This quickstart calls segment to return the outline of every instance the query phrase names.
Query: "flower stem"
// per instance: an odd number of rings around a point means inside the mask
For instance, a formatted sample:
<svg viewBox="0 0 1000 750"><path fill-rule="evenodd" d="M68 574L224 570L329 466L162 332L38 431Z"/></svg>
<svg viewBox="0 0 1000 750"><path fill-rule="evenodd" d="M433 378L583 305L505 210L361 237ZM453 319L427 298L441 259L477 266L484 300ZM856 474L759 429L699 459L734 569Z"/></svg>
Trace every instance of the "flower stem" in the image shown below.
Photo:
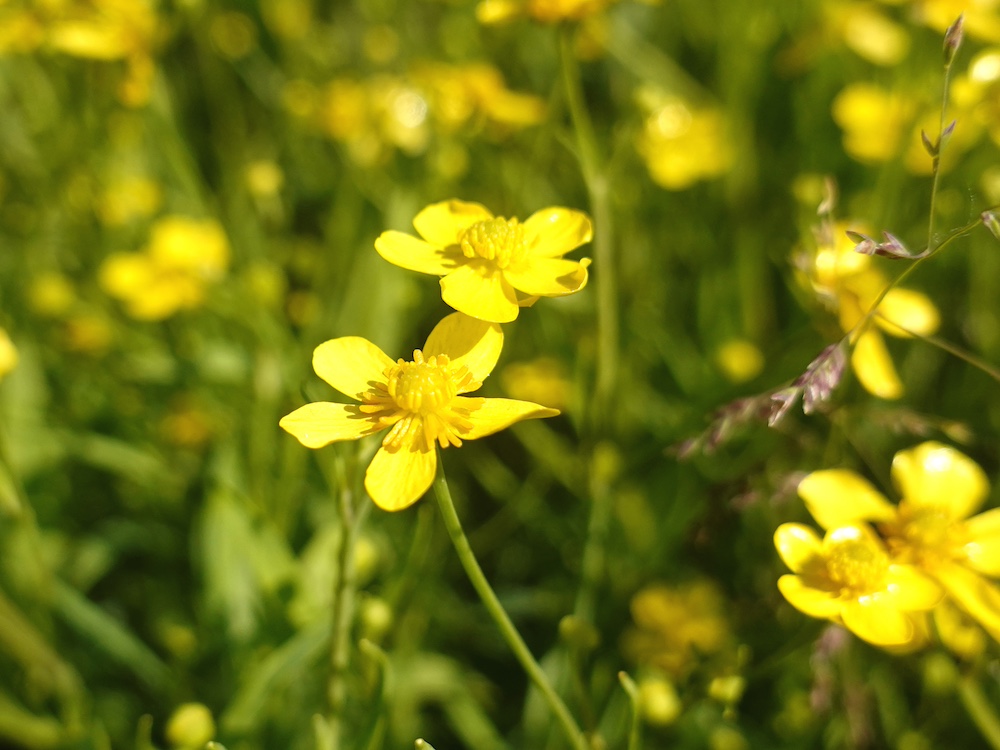
<svg viewBox="0 0 1000 750"><path fill-rule="evenodd" d="M966 711L983 736L994 750L1000 750L1000 718L985 696L981 687L973 675L968 675L960 680L958 687L959 696Z"/></svg>
<svg viewBox="0 0 1000 750"><path fill-rule="evenodd" d="M454 506L439 451L436 477L434 483L434 490L445 526L465 572L499 631L530 679L542 694L575 750L590 750L587 741L565 704L556 692L504 609L481 569L468 541Z"/></svg>

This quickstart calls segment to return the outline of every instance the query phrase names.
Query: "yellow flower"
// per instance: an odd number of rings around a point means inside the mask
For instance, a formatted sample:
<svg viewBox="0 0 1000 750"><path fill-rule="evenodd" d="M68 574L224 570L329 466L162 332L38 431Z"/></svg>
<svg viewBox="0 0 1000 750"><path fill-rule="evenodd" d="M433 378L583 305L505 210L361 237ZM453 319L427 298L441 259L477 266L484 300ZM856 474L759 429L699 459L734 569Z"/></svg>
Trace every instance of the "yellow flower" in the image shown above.
<svg viewBox="0 0 1000 750"><path fill-rule="evenodd" d="M895 507L864 478L849 470L826 470L811 473L799 484L799 492L813 516L825 528L868 520L876 523L895 559L918 566L934 577L959 607L976 620L1000 642L1000 590L984 577L1000 577L1000 508L974 515L988 496L989 486L985 473L975 462L954 448L933 441L929 441L896 454L892 466L892 479L902 498Z"/></svg>
<svg viewBox="0 0 1000 750"><path fill-rule="evenodd" d="M18 353L4 328L0 328L0 380L15 368L18 362Z"/></svg>
<svg viewBox="0 0 1000 750"><path fill-rule="evenodd" d="M896 65L904 59L909 49L909 37L905 29L868 2L847 2L836 0L825 7L825 26L832 29L852 51L868 61L878 65L889 66Z"/></svg>
<svg viewBox="0 0 1000 750"><path fill-rule="evenodd" d="M784 575L778 581L779 590L795 608L810 616L840 623L864 640L875 645L900 649L912 649L923 645L926 638L926 627L919 613L932 609L941 600L941 591L935 582L913 566L893 562L885 546L866 524L845 525L830 529L822 540L809 526L788 522L778 528L774 537L775 545L782 559L793 573Z"/></svg>
<svg viewBox="0 0 1000 750"><path fill-rule="evenodd" d="M844 148L848 155L863 163L879 163L891 160L899 156L903 137L909 133L916 114L916 103L909 97L887 91L874 84L864 83L853 83L844 88L835 98L832 107L833 118L843 130Z"/></svg>
<svg viewBox="0 0 1000 750"><path fill-rule="evenodd" d="M194 308L202 303L207 285L219 279L228 267L229 245L222 228L213 220L200 220L171 215L160 220L153 226L149 247L142 252L113 254L106 259L100 270L100 283L106 291L124 302L130 315L140 320L158 320L167 318L182 309Z"/></svg>
<svg viewBox="0 0 1000 750"><path fill-rule="evenodd" d="M414 351L412 361L398 359L395 363L374 344L361 337L342 337L322 343L314 352L313 365L317 374L337 390L361 404L319 402L307 404L281 419L280 426L309 448L320 448L334 441L354 440L389 429L367 471L364 486L375 503L386 511L402 510L415 502L430 488L438 465L435 443L444 448L492 434L522 420L554 416L560 412L528 402L507 399L469 397L462 395L477 390L495 366L504 342L500 326L455 313L443 319L432 331L423 348Z"/></svg>
<svg viewBox="0 0 1000 750"><path fill-rule="evenodd" d="M482 24L494 24L503 23L521 16L526 16L543 23L558 23L566 21L579 21L603 11L617 0L481 0L476 9L476 17Z"/></svg>
<svg viewBox="0 0 1000 750"><path fill-rule="evenodd" d="M575 261L563 259L563 255L591 240L593 231L590 219L581 212L565 208L551 207L538 211L522 223L515 218L496 217L481 204L452 200L427 206L412 221L423 240L397 231L386 231L375 240L375 248L384 259L405 269L441 276L442 299L450 306L473 317L492 322L510 322L517 318L519 307L529 305L538 297L559 297L579 291L587 284L589 259Z"/></svg>
<svg viewBox="0 0 1000 750"><path fill-rule="evenodd" d="M884 297L873 320L877 327L862 322L888 281L882 272L874 265L872 257L854 251L855 244L845 233L847 225L838 223L831 231L831 236L807 262L806 274L814 292L836 312L843 332L852 334L852 366L863 387L871 393L884 399L897 399L903 394L903 387L890 357L879 329L897 337L907 337L905 330L924 336L933 334L939 326L939 313L928 297L920 292L894 287Z"/></svg>
<svg viewBox="0 0 1000 750"><path fill-rule="evenodd" d="M914 0L914 14L918 20L927 26L942 33L955 22L959 15L963 14L963 30L970 36L992 42L1000 42L1000 3L996 0Z"/></svg>

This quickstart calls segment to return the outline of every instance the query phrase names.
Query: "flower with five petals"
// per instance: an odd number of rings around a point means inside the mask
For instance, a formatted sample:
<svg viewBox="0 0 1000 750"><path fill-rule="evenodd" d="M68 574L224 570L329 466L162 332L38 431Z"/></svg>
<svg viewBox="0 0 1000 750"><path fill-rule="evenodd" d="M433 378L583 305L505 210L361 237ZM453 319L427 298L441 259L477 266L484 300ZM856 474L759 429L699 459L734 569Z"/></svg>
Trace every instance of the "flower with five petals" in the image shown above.
<svg viewBox="0 0 1000 750"><path fill-rule="evenodd" d="M579 291L587 284L589 259L578 261L563 259L563 255L591 240L593 231L590 219L581 212L564 208L551 207L538 211L522 223L515 218L496 217L481 204L450 200L428 206L414 217L413 224L422 239L397 231L386 231L376 239L375 248L382 257L395 265L414 271L441 276L442 298L450 307L480 320L501 323L516 320L520 306L530 305L538 297L559 297Z"/></svg>
<svg viewBox="0 0 1000 750"><path fill-rule="evenodd" d="M304 405L281 419L280 426L309 448L320 448L332 442L357 439L388 430L366 473L365 488L378 507L391 511L404 509L418 500L432 484L438 463L435 442L443 448L461 445L463 441L488 436L521 420L554 416L560 412L530 402L499 398L470 397L463 395L478 389L497 363L504 339L499 325L455 313L443 319L432 331L423 348L414 351L412 360L392 360L374 344L361 337L343 337L324 342L314 351L313 364L316 373L338 391L358 401L354 404L319 402Z"/></svg>

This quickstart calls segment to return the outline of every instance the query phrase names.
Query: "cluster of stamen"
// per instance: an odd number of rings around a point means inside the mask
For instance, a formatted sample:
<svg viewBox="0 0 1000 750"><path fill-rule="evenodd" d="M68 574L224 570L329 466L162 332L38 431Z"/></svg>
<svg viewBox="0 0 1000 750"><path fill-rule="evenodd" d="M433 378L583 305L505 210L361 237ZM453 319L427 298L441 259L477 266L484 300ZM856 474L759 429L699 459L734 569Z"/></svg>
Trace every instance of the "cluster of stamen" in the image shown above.
<svg viewBox="0 0 1000 750"><path fill-rule="evenodd" d="M463 255L470 259L480 258L494 263L498 269L503 269L521 259L525 254L524 228L515 217L509 220L502 217L497 217L488 220L477 222L464 231L459 244Z"/></svg>
<svg viewBox="0 0 1000 750"><path fill-rule="evenodd" d="M377 429L392 427L382 442L388 449L395 450L404 445L417 445L422 450L431 450L435 441L443 447L462 445L461 435L473 426L468 419L469 410L455 404L454 399L459 394L474 390L482 385L473 378L466 366L454 367L446 355L440 354L426 358L418 348L413 354L413 361L399 360L384 371L385 382L375 384L371 390L361 395L360 411L376 421Z"/></svg>
<svg viewBox="0 0 1000 750"><path fill-rule="evenodd" d="M942 558L946 559L959 554L959 549L967 542L964 524L954 521L944 509L933 507L913 507L905 502L901 504L898 522L887 529L890 537L890 544L893 548L898 547L900 555L915 562L931 563Z"/></svg>
<svg viewBox="0 0 1000 750"><path fill-rule="evenodd" d="M850 595L867 594L879 589L884 582L888 567L888 556L876 547L859 539L845 539L834 544L827 558L827 570L832 582L840 587L843 593Z"/></svg>

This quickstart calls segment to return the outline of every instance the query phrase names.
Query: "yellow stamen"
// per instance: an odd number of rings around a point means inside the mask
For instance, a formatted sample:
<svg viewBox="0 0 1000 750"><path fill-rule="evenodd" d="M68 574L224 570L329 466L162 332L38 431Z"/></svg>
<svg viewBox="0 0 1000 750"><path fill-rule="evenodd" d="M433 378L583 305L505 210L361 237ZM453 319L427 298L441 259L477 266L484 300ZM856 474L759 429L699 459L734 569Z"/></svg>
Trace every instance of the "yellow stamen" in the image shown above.
<svg viewBox="0 0 1000 750"><path fill-rule="evenodd" d="M832 581L841 586L845 592L854 595L872 592L880 588L885 578L888 566L888 556L872 544L858 539L845 539L834 544L827 559L827 570Z"/></svg>
<svg viewBox="0 0 1000 750"><path fill-rule="evenodd" d="M492 219L475 223L463 233L460 244L464 256L470 259L479 258L493 262L498 269L503 269L523 258L525 253L524 228L515 217L509 220L502 217L497 217Z"/></svg>

